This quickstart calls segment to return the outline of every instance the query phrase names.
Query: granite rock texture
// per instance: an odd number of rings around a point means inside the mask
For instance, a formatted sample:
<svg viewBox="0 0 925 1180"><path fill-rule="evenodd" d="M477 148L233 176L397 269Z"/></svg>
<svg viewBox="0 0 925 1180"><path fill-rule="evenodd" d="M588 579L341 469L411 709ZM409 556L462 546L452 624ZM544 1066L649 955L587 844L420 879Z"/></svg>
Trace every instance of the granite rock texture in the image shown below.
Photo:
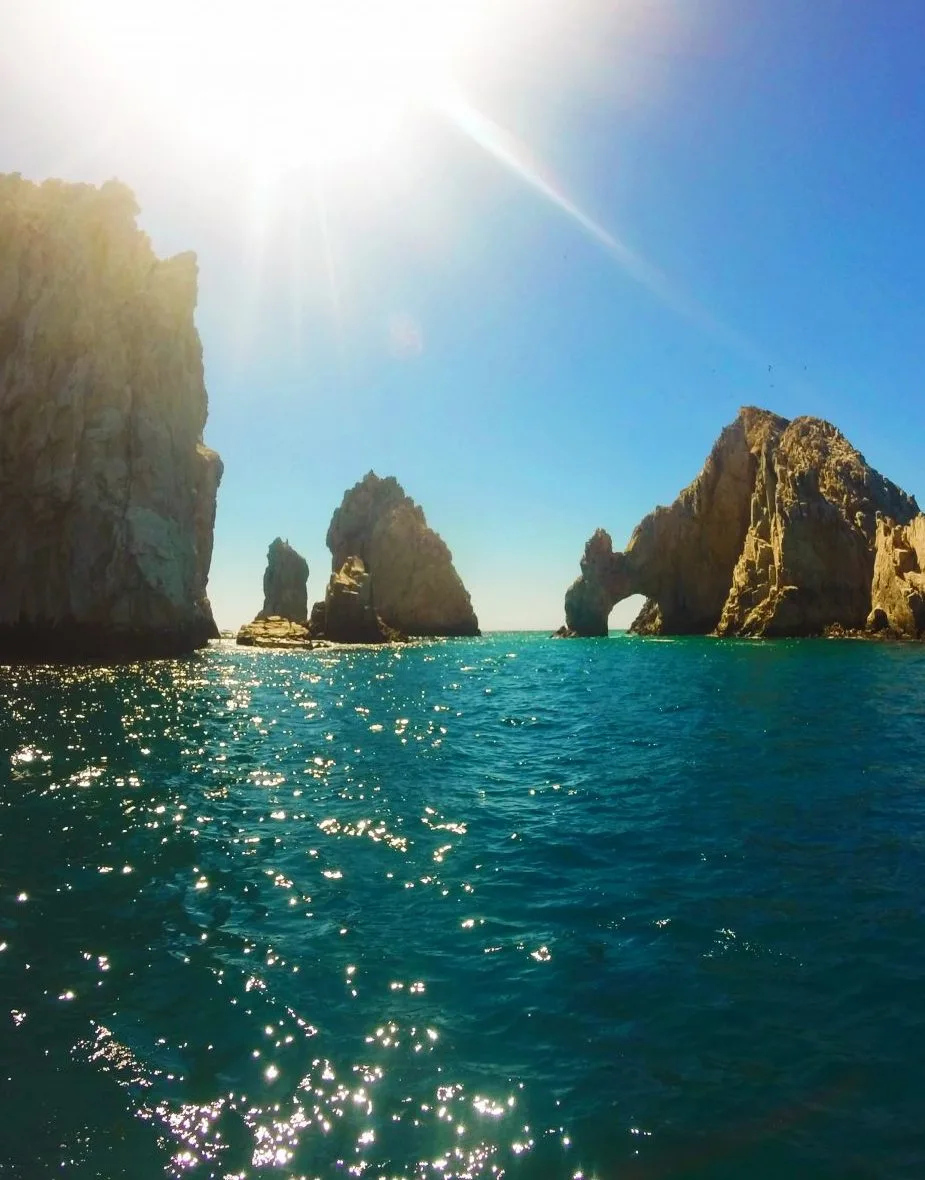
<svg viewBox="0 0 925 1180"><path fill-rule="evenodd" d="M316 604L312 612L311 634L339 643L379 643L404 640L405 636L384 622L375 608L372 595L373 583L362 559L351 555L330 578L323 603Z"/></svg>
<svg viewBox="0 0 925 1180"><path fill-rule="evenodd" d="M307 583L309 572L307 561L287 542L278 537L268 546L267 565L263 578L264 604L258 618L277 617L304 624L308 618Z"/></svg>
<svg viewBox="0 0 925 1180"><path fill-rule="evenodd" d="M613 552L610 536L600 529L587 544L579 577L566 593L566 626L569 634L604 635L611 606L631 593L643 593L648 600L632 628L642 634L715 634L730 636L818 635L839 627L844 633L889 629L904 636L919 637L925 629L922 607L925 524L914 499L874 470L834 426L818 418L802 417L789 421L764 410L746 406L718 438L700 474L669 508L658 508L637 526L624 552Z"/></svg>
<svg viewBox="0 0 925 1180"><path fill-rule="evenodd" d="M423 510L409 498L394 477L380 478L371 471L347 493L335 512L326 536L334 572L341 570L348 559L359 558L372 580L372 598L377 612L388 626L410 636L474 636L480 633L469 595L453 565L451 552L438 534L428 527Z"/></svg>
<svg viewBox="0 0 925 1180"><path fill-rule="evenodd" d="M52 181L36 185L14 174L0 176L0 533L5 558L0 590L0 659L103 659L174 655L200 647L217 634L206 591L212 548L216 492L223 471L220 458L202 444L207 408L201 345L194 321L198 267L192 253L160 261L135 222L137 207L131 191L115 180L97 187Z"/></svg>
<svg viewBox="0 0 925 1180"><path fill-rule="evenodd" d="M279 616L266 616L260 615L248 624L244 624L237 633L236 640L237 645L266 648L311 649L317 646L307 625Z"/></svg>
<svg viewBox="0 0 925 1180"><path fill-rule="evenodd" d="M870 613L867 620L868 629L875 632L886 630L904 635L925 636L925 516L918 514L907 525L899 525L884 517L877 522L877 529Z"/></svg>

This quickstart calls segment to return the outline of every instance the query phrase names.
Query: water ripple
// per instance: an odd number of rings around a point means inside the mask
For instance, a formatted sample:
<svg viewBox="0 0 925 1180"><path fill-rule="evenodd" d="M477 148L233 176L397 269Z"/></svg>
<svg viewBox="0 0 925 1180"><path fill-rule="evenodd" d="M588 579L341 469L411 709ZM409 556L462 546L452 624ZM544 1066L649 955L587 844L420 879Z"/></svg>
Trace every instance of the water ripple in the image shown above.
<svg viewBox="0 0 925 1180"><path fill-rule="evenodd" d="M379 1176L416 1178L918 1176L921 1170L917 1067L925 1052L923 917L925 655L918 649L831 643L655 643L629 639L574 644L511 635L397 648L279 654L219 645L188 660L114 669L2 669L0 833L0 1096L9 1133L0 1132L0 1174L128 1177Z"/></svg>

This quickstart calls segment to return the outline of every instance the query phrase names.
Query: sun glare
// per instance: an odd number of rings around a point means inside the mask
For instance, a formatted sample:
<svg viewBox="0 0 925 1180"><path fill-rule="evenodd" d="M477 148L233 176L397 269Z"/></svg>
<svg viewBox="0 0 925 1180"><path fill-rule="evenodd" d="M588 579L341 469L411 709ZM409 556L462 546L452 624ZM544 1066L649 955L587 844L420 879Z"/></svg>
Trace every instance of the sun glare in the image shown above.
<svg viewBox="0 0 925 1180"><path fill-rule="evenodd" d="M307 163L323 167L380 150L400 129L411 107L434 103L451 80L455 64L478 38L482 0L119 0L91 0L81 11L81 36L89 40L99 62L143 106L149 117L176 131L182 130L208 149L281 171Z"/></svg>
<svg viewBox="0 0 925 1180"><path fill-rule="evenodd" d="M499 123L480 110L466 92L465 75L503 51L504 61L530 55L551 36L574 0L80 0L61 0L60 17L69 37L88 51L93 71L106 82L114 101L161 129L171 151L191 147L207 169L218 160L232 160L252 171L257 223L264 225L284 179L307 168L315 173L315 191L323 235L327 243L326 180L353 160L361 165L350 173L368 183L370 159L395 143L410 126L416 110L432 110L600 244L627 274L677 311L746 353L755 349L718 322L616 234L585 212L562 181ZM636 7L625 0L612 0L630 32L642 21ZM421 349L421 340L411 331L396 333L402 356ZM596 24L585 15L580 28L585 42L592 45ZM337 305L336 283L331 276L332 301ZM327 246L330 276L335 264Z"/></svg>

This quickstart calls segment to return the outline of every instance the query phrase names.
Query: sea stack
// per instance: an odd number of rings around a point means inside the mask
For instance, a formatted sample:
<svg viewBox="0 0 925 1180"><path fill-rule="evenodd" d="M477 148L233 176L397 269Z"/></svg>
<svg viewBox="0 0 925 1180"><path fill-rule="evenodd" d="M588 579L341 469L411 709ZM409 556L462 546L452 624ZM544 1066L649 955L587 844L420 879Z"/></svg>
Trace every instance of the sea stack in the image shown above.
<svg viewBox="0 0 925 1180"><path fill-rule="evenodd" d="M308 617L307 582L309 571L307 561L287 542L278 537L268 546L267 565L263 578L264 604L258 618L280 617L298 623L305 623Z"/></svg>
<svg viewBox="0 0 925 1180"><path fill-rule="evenodd" d="M278 537L269 546L263 582L264 606L251 623L244 624L237 633L236 642L243 646L301 648L312 648L307 619L307 581L309 571L307 561L287 542Z"/></svg>
<svg viewBox="0 0 925 1180"><path fill-rule="evenodd" d="M198 266L191 252L160 261L135 222L138 209L130 189L113 180L98 187L52 181L37 185L15 175L0 176L0 529L5 558L0 590L0 660L89 660L178 655L202 646L217 633L206 591L212 548L216 493L222 472L221 459L202 442L207 406L201 344L194 322Z"/></svg>
<svg viewBox="0 0 925 1180"><path fill-rule="evenodd" d="M789 421L760 408L746 407L722 432L699 475L669 508L658 507L638 524L624 552L614 552L609 534L599 529L587 543L579 577L565 595L566 629L574 635L606 635L610 608L629 594L641 593L648 599L632 629L641 634L715 634L723 636L794 636L877 633L921 639L925 631L925 522L914 499L878 473L832 424L818 418L802 417Z"/></svg>
<svg viewBox="0 0 925 1180"><path fill-rule="evenodd" d="M394 477L381 478L371 471L359 483L347 491L339 508L335 511L327 535L335 578L349 562L359 561L369 580L370 603L386 628L410 636L474 636L480 633L469 595L453 565L451 553L441 538L428 526L422 509L407 496ZM321 609L317 606L312 618L321 618Z"/></svg>

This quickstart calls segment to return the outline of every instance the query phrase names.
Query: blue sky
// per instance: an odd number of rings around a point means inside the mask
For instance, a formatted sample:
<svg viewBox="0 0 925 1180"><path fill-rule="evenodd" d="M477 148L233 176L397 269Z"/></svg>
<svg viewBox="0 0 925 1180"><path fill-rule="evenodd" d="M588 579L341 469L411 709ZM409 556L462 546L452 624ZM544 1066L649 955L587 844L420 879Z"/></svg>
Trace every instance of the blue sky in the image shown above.
<svg viewBox="0 0 925 1180"><path fill-rule="evenodd" d="M370 469L398 477L451 548L484 628L552 628L562 622L562 598L590 532L603 525L621 546L645 511L670 500L697 472L719 430L746 403L829 418L886 474L920 497L925 323L925 5L919 0L552 0L507 0L510 22L460 68L459 86L474 109L509 134L515 168L435 110L413 109L384 151L323 172L299 165L280 179L246 159L210 150L97 69L57 15L64 0L37 0L34 6L0 16L0 170L97 182L116 175L136 189L143 225L161 254L194 248L201 262L199 311L210 403L206 440L224 457L210 593L220 626L234 627L258 611L266 546L281 534L309 558L309 598L321 597L330 566L323 535L344 490ZM615 626L633 612L625 606L614 611Z"/></svg>

